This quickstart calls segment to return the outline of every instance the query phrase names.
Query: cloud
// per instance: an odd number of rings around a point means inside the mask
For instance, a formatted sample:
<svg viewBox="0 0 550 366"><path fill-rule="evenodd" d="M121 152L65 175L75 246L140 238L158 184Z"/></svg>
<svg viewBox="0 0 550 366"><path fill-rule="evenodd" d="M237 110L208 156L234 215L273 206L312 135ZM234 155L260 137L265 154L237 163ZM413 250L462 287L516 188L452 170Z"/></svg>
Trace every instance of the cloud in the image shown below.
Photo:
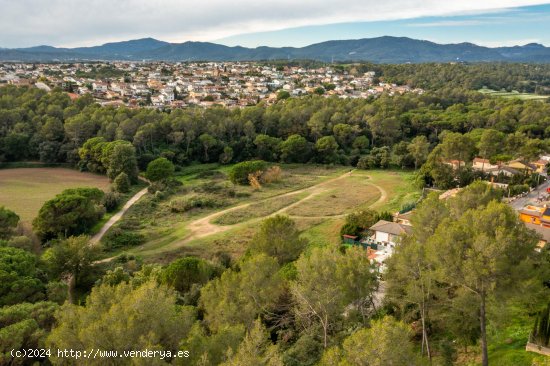
<svg viewBox="0 0 550 366"><path fill-rule="evenodd" d="M469 26L487 24L493 21L471 20L441 20L443 21L438 21L422 23L416 23L408 24L408 26L413 27L446 27L465 26Z"/></svg>
<svg viewBox="0 0 550 366"><path fill-rule="evenodd" d="M279 30L294 27L350 22L407 19L430 16L482 13L499 9L550 3L550 1L534 0L468 0L452 1L430 0L345 0L347 2L322 0L235 0L231 2L223 0L190 1L186 0L0 0L0 46L11 47L44 44L73 46L78 45L93 45L105 42L150 36L169 41L178 42L189 40L212 40L245 33Z"/></svg>

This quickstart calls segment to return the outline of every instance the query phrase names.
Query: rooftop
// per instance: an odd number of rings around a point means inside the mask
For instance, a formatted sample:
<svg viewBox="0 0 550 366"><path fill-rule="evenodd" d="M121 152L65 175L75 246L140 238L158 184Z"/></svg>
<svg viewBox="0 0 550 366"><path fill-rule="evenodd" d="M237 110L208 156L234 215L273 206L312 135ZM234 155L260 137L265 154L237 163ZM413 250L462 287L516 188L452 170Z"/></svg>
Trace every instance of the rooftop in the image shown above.
<svg viewBox="0 0 550 366"><path fill-rule="evenodd" d="M380 220L369 229L372 230L387 233L394 235L399 235L408 234L412 232L412 227L408 225L401 224L384 220Z"/></svg>

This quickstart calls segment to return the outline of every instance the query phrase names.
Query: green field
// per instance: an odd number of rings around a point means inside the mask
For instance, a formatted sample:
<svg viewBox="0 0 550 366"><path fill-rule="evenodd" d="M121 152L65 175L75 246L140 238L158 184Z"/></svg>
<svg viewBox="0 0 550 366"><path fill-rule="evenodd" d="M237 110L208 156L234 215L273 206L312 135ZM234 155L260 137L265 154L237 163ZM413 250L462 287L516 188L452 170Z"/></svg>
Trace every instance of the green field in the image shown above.
<svg viewBox="0 0 550 366"><path fill-rule="evenodd" d="M499 91L483 88L477 91L487 95L506 98L516 98L524 100L546 100L549 96L538 95L531 93L521 93L517 91L508 92L506 91Z"/></svg>
<svg viewBox="0 0 550 366"><path fill-rule="evenodd" d="M80 187L96 187L105 191L108 190L110 184L107 177L89 173L83 173L75 170L63 168L15 168L13 169L0 169L0 204L12 210L18 214L23 222L30 222L37 214L44 202L52 198L66 189Z"/></svg>
<svg viewBox="0 0 550 366"><path fill-rule="evenodd" d="M349 168L306 165L282 165L283 175L281 181L263 186L259 191L247 186L234 186L229 183L225 174L229 168L212 165L188 167L178 174L178 178L184 185L180 192L160 201L149 195L130 209L119 225L132 222L139 223L137 230L147 238L146 243L134 248L125 248L105 255L109 257L124 253L141 256L148 262L167 262L184 255L195 255L210 259L222 252L238 257L245 251L261 220L271 215L279 213L288 215L295 220L304 237L308 238L314 245L339 244L339 231L347 213L369 207L379 210L397 211L406 203L415 202L421 193L412 185L413 172L400 171L354 171L350 175ZM209 197L221 204L216 207L194 209L184 212L174 212L169 208L172 201L194 196Z"/></svg>

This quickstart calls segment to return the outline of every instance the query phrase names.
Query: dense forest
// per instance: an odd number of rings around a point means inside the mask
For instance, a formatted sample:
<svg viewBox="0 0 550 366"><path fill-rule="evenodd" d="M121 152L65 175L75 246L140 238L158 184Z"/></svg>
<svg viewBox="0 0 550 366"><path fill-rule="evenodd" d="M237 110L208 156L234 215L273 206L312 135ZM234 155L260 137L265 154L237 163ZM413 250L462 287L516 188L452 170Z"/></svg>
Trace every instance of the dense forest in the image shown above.
<svg viewBox="0 0 550 366"><path fill-rule="evenodd" d="M243 109L228 109L220 108L175 110L162 112L154 109L136 109L101 107L86 96L72 102L66 94L61 92L46 93L37 89L6 87L0 89L0 161L39 160L45 162L65 162L76 165L80 161L78 150L88 139L101 136L105 141L126 140L135 147L140 168L144 169L148 162L159 156L164 156L179 166L195 162L236 162L254 158L270 161L335 163L356 165L360 158L376 149L389 149L397 166L414 167L414 160L406 157L409 143L417 136L425 136L432 149L439 142L444 131L470 134L476 140L486 128L509 136L516 133L528 139L544 140L550 136L550 104L533 101L511 100L486 97L478 93L447 89L421 95L385 96L375 99L359 99L347 100L314 96L288 99L267 107L260 105ZM502 153L510 154L514 157L521 153L510 143L508 147L504 143Z"/></svg>
<svg viewBox="0 0 550 366"><path fill-rule="evenodd" d="M112 192L104 193L96 189L68 189L45 203L32 226L40 244L32 243L33 234L21 230L18 215L0 206L0 364L25 364L23 358L13 359L9 351L36 348L87 350L162 350L163 358L85 359L85 364L280 365L453 365L471 348L486 364L491 335L515 319L530 319L548 305L550 277L550 251L534 251L539 238L519 221L515 212L499 200L503 193L475 180L476 175L468 166L454 170L442 162L449 159L469 161L477 155L496 161L518 158L535 159L547 150L550 137L550 103L494 98L475 92L449 87L423 93L365 99L343 99L314 96L286 99L270 106L260 105L243 109L208 108L166 111L102 107L86 96L73 101L61 90L48 93L36 89L0 87L0 162L34 161L69 164L84 170L108 175L116 191L127 192L140 173L169 192L170 175L187 164L215 162L226 164L260 159L267 162L341 164L366 169L378 168L417 169L418 184L446 188L470 185L455 197L443 202L436 194L428 195L415 209L413 229L389 260L387 272L379 275L362 248L322 247L301 237L295 222L283 215L263 220L241 259L222 255L209 260L192 257L177 258L168 265L144 264L139 258L123 256L109 263L97 263L100 246L89 245L86 229L114 206ZM356 229L366 230L380 214L367 211L351 215ZM236 164L229 177L236 183L245 178L249 165L266 166L260 161ZM35 360L61 365L72 362L56 353L33 356ZM510 183L517 185L534 183L530 175ZM410 66L396 66L395 80ZM430 68L418 71L418 84ZM129 227L126 240L138 240Z"/></svg>

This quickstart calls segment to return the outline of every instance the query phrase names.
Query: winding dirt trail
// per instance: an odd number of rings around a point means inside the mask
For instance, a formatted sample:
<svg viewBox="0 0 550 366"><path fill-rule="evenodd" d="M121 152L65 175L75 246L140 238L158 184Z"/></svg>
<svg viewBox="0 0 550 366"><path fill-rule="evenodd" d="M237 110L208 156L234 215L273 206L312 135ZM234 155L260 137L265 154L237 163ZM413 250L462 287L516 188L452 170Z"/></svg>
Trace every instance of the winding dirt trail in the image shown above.
<svg viewBox="0 0 550 366"><path fill-rule="evenodd" d="M90 244L93 245L97 244L102 238L105 234L114 224L120 220L130 207L134 204L143 196L147 193L147 188L144 188L127 201L120 211L119 211L108 220L100 230L98 233L93 236L90 240Z"/></svg>
<svg viewBox="0 0 550 366"><path fill-rule="evenodd" d="M212 223L214 219L229 212L247 207L256 202L252 202L233 207L217 212L196 220L188 224L189 235L183 239L170 245L171 248L177 248L193 240L229 230L240 224L228 225L219 225ZM306 201L311 199L327 190L326 186L334 182L342 179L351 176L351 172L347 172L337 177L333 178L312 186L290 192L285 193L272 197L267 198L259 202L280 197L285 197L307 192L309 195L289 205L282 208L267 216L269 217L284 213L296 206L300 205ZM339 214L337 215L315 216L300 216L288 215L292 218L319 219L341 218L346 216L346 214ZM371 206L375 206L385 202L388 196L386 191L381 187L372 183L368 183L380 190L380 198ZM247 222L260 221L266 217L252 219Z"/></svg>
<svg viewBox="0 0 550 366"><path fill-rule="evenodd" d="M165 249L170 251L179 248L193 240L198 239L215 234L227 231L241 224L241 223L230 225L219 225L212 223L213 220L227 213L237 210L245 208L253 204L276 198L286 197L299 194L304 192L309 193L306 197L286 206L267 216L269 217L284 213L296 206L301 204L328 190L327 185L334 182L345 178L351 176L352 172L347 172L339 176L308 187L274 196L266 198L260 201L247 203L239 205L216 212L191 222L187 226L188 233L185 238L170 243L166 245ZM388 195L384 188L376 184L368 182L380 191L380 196L376 202L371 205L372 208L386 202ZM336 215L314 216L302 216L288 215L292 218L313 219L324 219L343 218L347 214L338 214ZM264 220L266 216L246 221L247 223ZM120 215L105 231L123 216L122 209ZM104 259L98 262L107 262L116 257L114 257ZM141 197L140 195L132 204ZM368 175L364 177L368 180ZM136 198L137 194L132 199ZM138 195L142 192L141 190Z"/></svg>
<svg viewBox="0 0 550 366"><path fill-rule="evenodd" d="M194 239L200 238L217 233L226 231L239 224L229 225L218 225L211 222L218 217L230 212L247 207L258 202L251 202L229 208L209 215L189 223L187 227L191 234L177 244L183 244ZM285 193L264 199L260 202L276 198L286 197L299 194L305 192L311 192L308 196L269 215L272 216L279 214L325 191L322 186L349 176L349 172L337 177L312 186L290 192ZM263 217L258 219L263 219Z"/></svg>

